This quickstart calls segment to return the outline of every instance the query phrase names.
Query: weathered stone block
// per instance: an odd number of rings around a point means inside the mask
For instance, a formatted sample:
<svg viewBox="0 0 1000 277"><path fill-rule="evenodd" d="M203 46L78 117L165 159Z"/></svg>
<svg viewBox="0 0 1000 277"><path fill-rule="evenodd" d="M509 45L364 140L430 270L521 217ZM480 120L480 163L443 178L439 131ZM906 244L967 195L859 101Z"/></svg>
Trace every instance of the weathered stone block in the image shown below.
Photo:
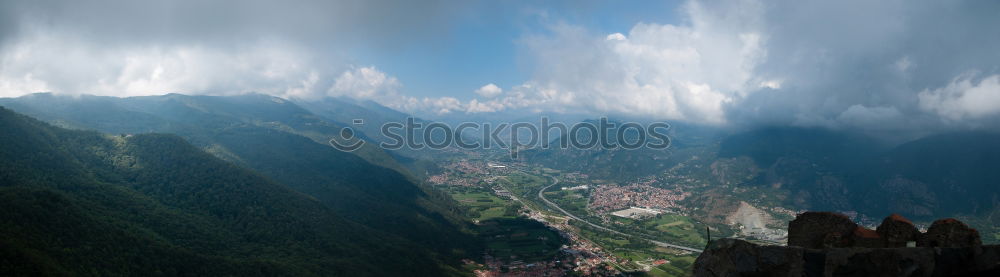
<svg viewBox="0 0 1000 277"><path fill-rule="evenodd" d="M857 227L855 223L846 216L841 214L829 212L806 212L797 216L794 220L789 223L788 245L816 249L836 247L845 247L851 244L849 239Z"/></svg>
<svg viewBox="0 0 1000 277"><path fill-rule="evenodd" d="M978 231L955 219L951 218L935 220L925 233L921 235L917 242L917 247L964 247L981 246L982 244Z"/></svg>
<svg viewBox="0 0 1000 277"><path fill-rule="evenodd" d="M907 243L911 241L917 241L920 235L919 231L911 221L900 215L896 214L892 214L884 219L881 224L877 227L876 231L882 239L884 241L885 247L896 248L907 247Z"/></svg>

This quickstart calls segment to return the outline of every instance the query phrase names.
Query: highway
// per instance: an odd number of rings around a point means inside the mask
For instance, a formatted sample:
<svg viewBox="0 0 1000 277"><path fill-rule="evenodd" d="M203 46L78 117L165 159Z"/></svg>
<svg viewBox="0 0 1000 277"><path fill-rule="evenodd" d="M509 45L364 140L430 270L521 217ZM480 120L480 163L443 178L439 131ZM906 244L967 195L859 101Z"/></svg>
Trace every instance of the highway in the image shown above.
<svg viewBox="0 0 1000 277"><path fill-rule="evenodd" d="M636 236L617 231L609 228L586 221L566 211L554 203L545 198L544 193L547 189L558 184L559 180L554 177L549 177L553 179L553 183L539 190L538 195L539 198L548 205L569 217L569 218L577 220L596 228L602 230L627 237L636 237ZM658 246L699 253L703 250L663 242L643 237L642 239L644 239Z"/></svg>

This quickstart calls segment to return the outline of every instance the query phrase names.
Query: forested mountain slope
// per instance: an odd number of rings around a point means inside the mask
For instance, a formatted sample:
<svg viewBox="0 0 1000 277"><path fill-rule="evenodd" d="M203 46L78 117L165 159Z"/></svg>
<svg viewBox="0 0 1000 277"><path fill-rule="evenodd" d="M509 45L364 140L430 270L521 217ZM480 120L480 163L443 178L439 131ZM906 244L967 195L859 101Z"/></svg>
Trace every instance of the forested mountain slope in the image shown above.
<svg viewBox="0 0 1000 277"><path fill-rule="evenodd" d="M0 275L20 274L93 275L103 276L126 275L294 275L399 275L448 273L434 255L403 238L352 222L313 198L255 173L213 157L173 135L147 134L129 136L107 135L91 131L74 131L57 128L0 107L0 171Z"/></svg>
<svg viewBox="0 0 1000 277"><path fill-rule="evenodd" d="M369 227L400 236L443 255L461 256L476 248L476 239L462 231L466 224L453 214L452 200L436 191L424 187L393 169L391 157L382 153L387 162L378 165L353 153L341 152L326 144L328 138L339 134L340 125L322 119L283 99L262 95L247 95L230 97L171 95L126 98L83 96L77 98L44 94L37 94L11 99L0 99L0 104L52 122L77 128L94 129L111 134L153 132L175 133L193 144L218 157L253 170L277 182L313 197L342 216Z"/></svg>

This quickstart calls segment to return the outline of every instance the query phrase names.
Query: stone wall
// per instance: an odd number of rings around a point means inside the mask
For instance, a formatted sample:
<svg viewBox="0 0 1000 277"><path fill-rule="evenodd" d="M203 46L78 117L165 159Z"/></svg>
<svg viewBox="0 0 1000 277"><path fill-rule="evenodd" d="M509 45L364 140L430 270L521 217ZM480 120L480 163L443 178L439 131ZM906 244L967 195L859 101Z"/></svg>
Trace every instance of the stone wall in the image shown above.
<svg viewBox="0 0 1000 277"><path fill-rule="evenodd" d="M789 223L788 245L793 246L816 249L853 247L874 248L896 248L905 247L911 242L920 247L969 247L982 245L978 231L955 219L943 219L933 222L927 232L921 233L916 229L911 221L897 214L891 215L883 220L875 231L859 226L844 215L830 212L806 212L799 215Z"/></svg>
<svg viewBox="0 0 1000 277"><path fill-rule="evenodd" d="M859 247L816 249L791 246L763 246L736 239L721 239L712 242L706 250L696 260L693 271L694 276L1000 276L1000 245L966 247L921 247L899 248L863 248Z"/></svg>

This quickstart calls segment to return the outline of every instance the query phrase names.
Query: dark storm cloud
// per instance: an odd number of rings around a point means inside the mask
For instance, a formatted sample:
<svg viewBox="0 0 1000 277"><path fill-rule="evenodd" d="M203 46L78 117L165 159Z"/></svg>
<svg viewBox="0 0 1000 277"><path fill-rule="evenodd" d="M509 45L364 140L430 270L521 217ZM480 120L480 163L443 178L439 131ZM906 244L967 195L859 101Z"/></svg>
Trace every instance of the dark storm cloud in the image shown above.
<svg viewBox="0 0 1000 277"><path fill-rule="evenodd" d="M452 1L374 1L358 0L316 1L312 0L272 1L253 0L245 1L228 0L206 1L144 1L100 0L96 1L3 1L0 6L5 19L6 35L14 31L31 32L64 32L91 37L96 40L107 40L111 43L134 43L138 42L161 43L196 41L219 43L239 43L243 40L271 37L279 37L302 42L384 42L392 40L420 39L420 36L435 36L437 30L463 7L462 2Z"/></svg>
<svg viewBox="0 0 1000 277"><path fill-rule="evenodd" d="M432 41L447 34L453 20L462 16L468 2L460 1L377 1L359 0L320 1L245 1L227 0L205 1L142 1L101 0L93 1L0 1L0 94L6 97L39 91L73 94L132 95L159 94L170 92L224 94L258 92L290 97L322 96L327 94L341 75L364 70L373 80L350 80L371 85L388 84L389 88L366 88L372 90L395 89L390 77L363 63L359 66L352 51L363 48L373 51L396 51L413 43Z"/></svg>
<svg viewBox="0 0 1000 277"><path fill-rule="evenodd" d="M941 117L925 107L933 103L921 103L920 93L948 86L957 78L966 76L975 82L1000 73L1000 51L995 51L1000 44L1000 2L990 1L839 1L835 2L809 1L768 2L763 33L767 36L768 57L755 71L764 78L778 78L784 81L780 90L763 90L734 105L730 114L732 119L771 124L834 125L843 124L887 130L942 127ZM982 125L996 118L994 114L967 119L971 122L951 122L947 125ZM851 122L841 122L842 116L856 118ZM870 116L869 120L859 120L865 116Z"/></svg>
<svg viewBox="0 0 1000 277"><path fill-rule="evenodd" d="M878 135L909 136L954 129L1000 129L1000 50L1000 1L772 1L734 0L730 1L688 1L677 10L685 20L673 24L639 23L625 33L595 33L580 26L562 23L553 25L551 34L529 37L522 40L537 68L532 81L506 91L523 93L511 99L552 110L586 110L599 113L622 113L662 119L742 127L764 125L792 125L857 130Z"/></svg>

